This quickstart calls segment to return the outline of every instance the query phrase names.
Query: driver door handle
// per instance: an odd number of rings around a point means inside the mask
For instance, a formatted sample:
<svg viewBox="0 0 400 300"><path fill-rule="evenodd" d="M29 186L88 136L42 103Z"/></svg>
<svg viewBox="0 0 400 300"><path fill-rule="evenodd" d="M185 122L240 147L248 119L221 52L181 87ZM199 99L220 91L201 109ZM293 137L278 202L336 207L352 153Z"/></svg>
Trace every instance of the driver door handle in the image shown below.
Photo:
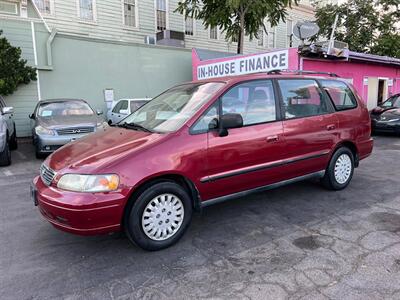
<svg viewBox="0 0 400 300"><path fill-rule="evenodd" d="M276 134L275 136L270 136L266 138L266 141L270 143L272 142L276 142L280 139L279 138Z"/></svg>
<svg viewBox="0 0 400 300"><path fill-rule="evenodd" d="M328 131L330 131L336 129L336 125L334 124L329 124L331 125L327 125L327 127L326 127Z"/></svg>

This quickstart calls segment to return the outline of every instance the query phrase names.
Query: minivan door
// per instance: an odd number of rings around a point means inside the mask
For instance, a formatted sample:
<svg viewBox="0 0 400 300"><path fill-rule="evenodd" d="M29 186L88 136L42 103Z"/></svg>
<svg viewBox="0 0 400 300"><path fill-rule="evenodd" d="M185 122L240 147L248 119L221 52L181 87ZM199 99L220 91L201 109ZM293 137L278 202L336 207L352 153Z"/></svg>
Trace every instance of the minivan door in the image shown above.
<svg viewBox="0 0 400 300"><path fill-rule="evenodd" d="M334 112L333 105L314 79L292 79L278 79L277 81L282 100L281 107L283 122L283 132L286 143L286 154L284 170L287 175L287 179L325 170L328 164L331 152L338 141L339 137L339 128L338 119Z"/></svg>
<svg viewBox="0 0 400 300"><path fill-rule="evenodd" d="M208 132L207 168L208 175L201 180L204 185L202 189L204 200L215 198L273 183L281 180L283 175L280 171L281 162L285 152L285 142L283 136L283 128L282 123L279 119L279 108L277 104L272 80L253 80L234 86L223 95L219 101L220 107L219 112L223 114L230 113L236 113L241 115L243 119L243 127L228 130L228 136L220 136L218 130L212 130Z"/></svg>

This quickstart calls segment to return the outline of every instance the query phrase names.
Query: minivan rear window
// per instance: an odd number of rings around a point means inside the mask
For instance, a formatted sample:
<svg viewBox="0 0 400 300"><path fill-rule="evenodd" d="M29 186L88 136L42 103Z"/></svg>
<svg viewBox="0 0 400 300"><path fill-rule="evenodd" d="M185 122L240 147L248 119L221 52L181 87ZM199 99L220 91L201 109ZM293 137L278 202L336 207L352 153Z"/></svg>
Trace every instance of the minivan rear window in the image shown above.
<svg viewBox="0 0 400 300"><path fill-rule="evenodd" d="M349 109L357 107L357 103L355 97L349 87L343 82L335 80L319 80L324 89L330 97L337 111Z"/></svg>

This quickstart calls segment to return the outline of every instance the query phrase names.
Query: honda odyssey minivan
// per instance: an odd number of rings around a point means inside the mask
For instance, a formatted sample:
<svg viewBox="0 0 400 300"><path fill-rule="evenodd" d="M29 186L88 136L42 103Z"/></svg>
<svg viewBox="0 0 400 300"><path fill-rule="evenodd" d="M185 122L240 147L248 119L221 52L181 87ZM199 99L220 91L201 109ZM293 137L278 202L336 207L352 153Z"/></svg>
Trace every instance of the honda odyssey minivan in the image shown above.
<svg viewBox="0 0 400 300"><path fill-rule="evenodd" d="M34 179L31 189L33 201L45 218L58 229L77 234L86 235L125 231L130 240L146 250L158 250L176 243L188 227L193 212L211 204L305 179L319 178L325 187L332 190L340 190L348 186L360 161L370 155L374 144L371 138L371 123L368 110L352 86L339 78L274 72L270 74L257 74L185 83L169 89L140 108L116 126L105 128L77 141L67 144L48 157L41 166L40 175Z"/></svg>

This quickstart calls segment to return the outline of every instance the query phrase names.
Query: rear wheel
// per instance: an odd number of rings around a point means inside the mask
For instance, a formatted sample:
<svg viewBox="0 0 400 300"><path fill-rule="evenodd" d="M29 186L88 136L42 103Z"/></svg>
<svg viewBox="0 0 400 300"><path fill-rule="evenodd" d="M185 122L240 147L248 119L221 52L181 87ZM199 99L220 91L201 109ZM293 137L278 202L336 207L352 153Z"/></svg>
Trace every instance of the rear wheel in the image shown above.
<svg viewBox="0 0 400 300"><path fill-rule="evenodd" d="M128 237L141 248L152 251L164 249L176 243L182 236L190 223L192 214L192 207L191 200L187 192L179 185L173 182L166 181L153 184L143 191L137 198L126 215L125 228Z"/></svg>
<svg viewBox="0 0 400 300"><path fill-rule="evenodd" d="M2 152L0 152L0 166L9 166L11 163L11 154L8 140L6 140L5 146Z"/></svg>
<svg viewBox="0 0 400 300"><path fill-rule="evenodd" d="M332 190L339 190L343 189L348 186L352 178L354 171L354 156L351 150L346 147L341 147L334 153L323 177L322 182L325 187Z"/></svg>
<svg viewBox="0 0 400 300"><path fill-rule="evenodd" d="M13 134L10 139L10 149L13 150L17 149L18 147L16 132L16 129L14 124L14 130Z"/></svg>

